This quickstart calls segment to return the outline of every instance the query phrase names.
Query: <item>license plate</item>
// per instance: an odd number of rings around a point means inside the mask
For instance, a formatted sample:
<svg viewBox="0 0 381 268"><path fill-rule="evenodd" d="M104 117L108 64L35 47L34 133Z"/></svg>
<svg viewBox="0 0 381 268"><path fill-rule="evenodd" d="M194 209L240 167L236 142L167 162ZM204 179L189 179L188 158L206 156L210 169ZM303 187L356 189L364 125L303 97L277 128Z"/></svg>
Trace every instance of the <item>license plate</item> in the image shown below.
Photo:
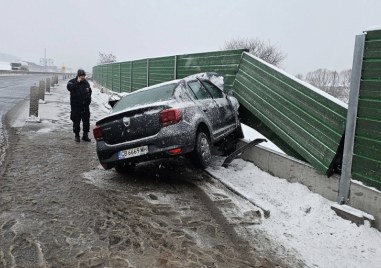
<svg viewBox="0 0 381 268"><path fill-rule="evenodd" d="M147 154L148 152L148 146L140 146L142 147L138 147L130 149L125 150L118 152L118 159L124 159L133 157Z"/></svg>

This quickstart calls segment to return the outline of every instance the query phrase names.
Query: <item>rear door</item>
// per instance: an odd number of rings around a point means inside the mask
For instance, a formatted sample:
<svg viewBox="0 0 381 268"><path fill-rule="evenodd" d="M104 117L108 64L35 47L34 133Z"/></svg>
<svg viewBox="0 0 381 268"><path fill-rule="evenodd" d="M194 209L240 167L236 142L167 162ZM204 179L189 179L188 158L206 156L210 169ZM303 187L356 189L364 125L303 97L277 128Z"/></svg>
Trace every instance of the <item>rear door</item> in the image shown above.
<svg viewBox="0 0 381 268"><path fill-rule="evenodd" d="M211 95L202 84L199 80L188 81L188 85L192 92L205 117L209 122L212 128L214 138L217 134L219 132L220 124L219 120L218 120L220 116L220 111L217 104L213 99Z"/></svg>

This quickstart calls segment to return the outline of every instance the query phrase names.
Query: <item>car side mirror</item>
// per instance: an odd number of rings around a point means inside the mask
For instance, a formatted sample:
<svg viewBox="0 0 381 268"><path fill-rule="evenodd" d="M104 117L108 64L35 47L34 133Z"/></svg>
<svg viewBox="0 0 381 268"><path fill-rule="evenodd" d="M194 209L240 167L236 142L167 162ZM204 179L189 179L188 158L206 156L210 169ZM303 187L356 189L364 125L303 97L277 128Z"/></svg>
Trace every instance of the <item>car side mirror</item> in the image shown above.
<svg viewBox="0 0 381 268"><path fill-rule="evenodd" d="M113 108L115 105L119 100L109 100L108 104Z"/></svg>
<svg viewBox="0 0 381 268"><path fill-rule="evenodd" d="M227 96L233 96L233 92L234 94L233 90L226 90L226 92L225 92Z"/></svg>
<svg viewBox="0 0 381 268"><path fill-rule="evenodd" d="M110 108L113 108L117 102L122 98L116 94L113 93L109 98L108 100L108 104L112 107Z"/></svg>

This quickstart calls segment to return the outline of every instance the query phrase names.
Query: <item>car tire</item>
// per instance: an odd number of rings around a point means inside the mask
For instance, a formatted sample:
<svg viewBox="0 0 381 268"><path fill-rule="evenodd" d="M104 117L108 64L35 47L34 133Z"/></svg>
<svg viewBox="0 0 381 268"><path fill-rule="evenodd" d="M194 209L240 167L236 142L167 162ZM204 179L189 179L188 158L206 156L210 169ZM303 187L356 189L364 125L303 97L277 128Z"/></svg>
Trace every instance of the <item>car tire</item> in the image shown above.
<svg viewBox="0 0 381 268"><path fill-rule="evenodd" d="M211 161L211 149L209 137L202 131L197 134L195 148L192 154L192 157L193 161L197 167L204 169L208 167Z"/></svg>
<svg viewBox="0 0 381 268"><path fill-rule="evenodd" d="M131 162L127 162L125 163L119 164L115 166L115 170L119 173L124 174L129 173L133 173L135 170L136 164Z"/></svg>

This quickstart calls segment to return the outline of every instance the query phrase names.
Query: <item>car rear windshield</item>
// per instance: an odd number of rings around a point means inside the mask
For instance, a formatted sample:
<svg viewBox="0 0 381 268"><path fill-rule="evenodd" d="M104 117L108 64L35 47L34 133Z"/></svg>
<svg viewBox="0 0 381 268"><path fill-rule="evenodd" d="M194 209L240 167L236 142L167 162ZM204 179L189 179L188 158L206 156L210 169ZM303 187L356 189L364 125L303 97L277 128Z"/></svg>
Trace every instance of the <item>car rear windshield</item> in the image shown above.
<svg viewBox="0 0 381 268"><path fill-rule="evenodd" d="M130 108L134 106L143 105L163 101L168 100L173 96L174 90L178 83L171 83L173 84L168 84L149 89L136 92L127 95L117 102L113 109L113 112L118 112L125 109Z"/></svg>

